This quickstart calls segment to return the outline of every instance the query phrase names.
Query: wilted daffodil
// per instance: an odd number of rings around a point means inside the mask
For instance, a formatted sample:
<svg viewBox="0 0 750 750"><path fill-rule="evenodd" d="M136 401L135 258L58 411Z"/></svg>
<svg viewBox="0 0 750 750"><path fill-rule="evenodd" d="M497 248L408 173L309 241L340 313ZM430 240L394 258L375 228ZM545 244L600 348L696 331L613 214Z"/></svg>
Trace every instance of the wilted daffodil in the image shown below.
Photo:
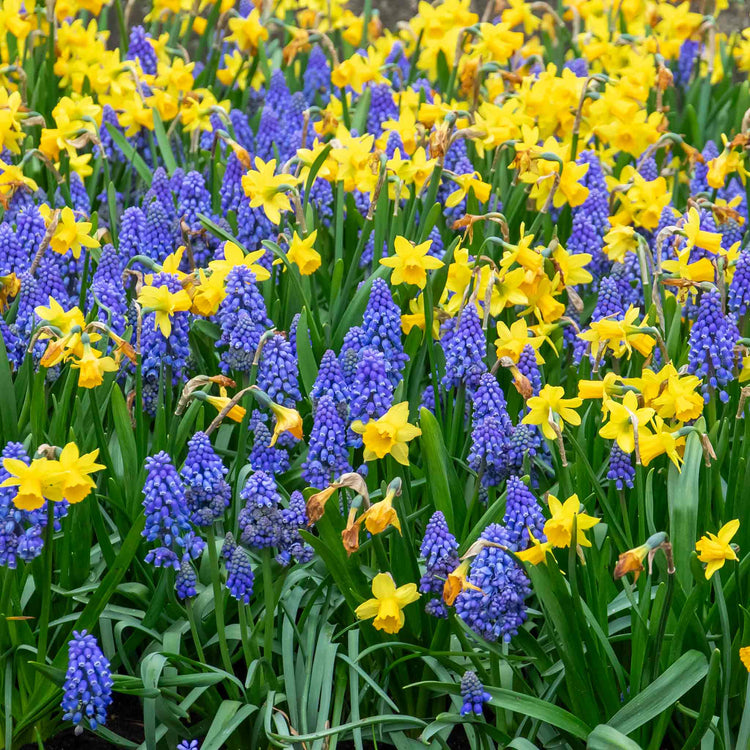
<svg viewBox="0 0 750 750"><path fill-rule="evenodd" d="M591 542L586 538L585 531L598 524L600 520L580 511L580 501L576 493L562 503L553 495L548 495L548 502L552 517L545 523L543 531L549 542L556 547L569 547L572 539L574 520L576 527L576 545L591 547Z"/></svg>
<svg viewBox="0 0 750 750"><path fill-rule="evenodd" d="M271 410L276 417L276 421L271 441L269 447L274 446L279 436L284 432L290 432L296 439L302 439L303 435L303 426L301 417L297 410L272 402L270 405Z"/></svg>
<svg viewBox="0 0 750 750"><path fill-rule="evenodd" d="M376 420L371 420L366 423L359 420L352 423L351 428L355 433L362 435L364 446L364 460L369 461L382 458L389 453L395 460L404 465L409 464L407 443L422 434L420 428L408 423L409 404L407 400L391 407L383 416Z"/></svg>
<svg viewBox="0 0 750 750"><path fill-rule="evenodd" d="M356 608L355 613L358 619L374 619L373 626L377 629L390 634L397 633L403 626L405 619L403 608L421 598L415 583L410 583L397 588L390 573L380 573L372 580L372 591L374 598L367 600Z"/></svg>
<svg viewBox="0 0 750 750"><path fill-rule="evenodd" d="M383 532L388 526L393 525L401 534L401 525L396 511L393 507L393 500L401 491L401 481L398 477L389 484L385 497L381 501L374 503L359 517L358 523L364 522L368 533L375 534Z"/></svg>
<svg viewBox="0 0 750 750"><path fill-rule="evenodd" d="M395 255L380 259L380 264L394 269L391 276L391 282L395 285L403 283L413 284L424 290L427 279L427 270L437 269L443 266L442 261L427 254L433 242L429 240L415 246L404 237L398 236L394 240Z"/></svg>
<svg viewBox="0 0 750 750"><path fill-rule="evenodd" d="M695 545L699 560L707 565L705 571L705 579L710 579L716 571L722 568L727 560L734 561L738 560L737 554L730 542L739 529L740 521L735 519L728 522L715 534L708 532Z"/></svg>
<svg viewBox="0 0 750 750"><path fill-rule="evenodd" d="M464 590L469 589L477 591L481 591L481 589L468 581L469 570L471 561L468 558L464 560L451 572L447 576L444 584L442 597L445 603L449 606L453 605L458 595Z"/></svg>
<svg viewBox="0 0 750 750"><path fill-rule="evenodd" d="M574 425L579 425L581 421L580 415L574 410L582 404L581 398L564 398L564 389L559 386L552 386L547 383L541 390L538 396L531 397L527 402L530 411L522 420L523 424L539 425L545 437L550 440L554 440L557 436L551 424L556 414L564 422Z"/></svg>

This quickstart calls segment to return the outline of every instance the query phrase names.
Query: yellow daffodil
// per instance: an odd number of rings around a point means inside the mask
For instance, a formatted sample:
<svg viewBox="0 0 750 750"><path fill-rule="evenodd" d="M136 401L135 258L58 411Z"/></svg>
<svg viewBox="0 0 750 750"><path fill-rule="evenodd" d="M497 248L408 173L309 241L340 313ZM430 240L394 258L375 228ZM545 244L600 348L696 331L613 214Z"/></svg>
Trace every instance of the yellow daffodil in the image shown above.
<svg viewBox="0 0 750 750"><path fill-rule="evenodd" d="M579 425L581 421L580 415L574 410L582 404L581 398L564 398L564 388L557 386L552 386L547 383L541 390L538 396L531 397L527 402L530 412L521 420L525 424L538 425L546 438L552 440L556 439L556 433L550 423L557 416L564 422L574 425Z"/></svg>
<svg viewBox="0 0 750 750"><path fill-rule="evenodd" d="M750 674L750 646L740 647L739 652L740 660Z"/></svg>
<svg viewBox="0 0 750 750"><path fill-rule="evenodd" d="M691 207L688 212L688 221L682 226L687 238L686 248L696 247L705 250L713 254L718 254L721 250L721 243L722 235L716 232L709 232L700 229L700 216L698 211L695 207Z"/></svg>
<svg viewBox="0 0 750 750"><path fill-rule="evenodd" d="M228 406L231 400L230 398L224 395L217 396L209 395L204 399L220 413ZM229 410L225 416L235 422L241 422L246 413L246 409L238 404L234 404Z"/></svg>
<svg viewBox="0 0 750 750"><path fill-rule="evenodd" d="M380 573L372 580L372 591L374 598L367 600L356 608L355 613L358 619L374 619L373 626L377 629L390 634L396 633L403 627L405 620L403 609L409 604L417 601L420 597L416 584L410 583L397 588L390 573Z"/></svg>
<svg viewBox="0 0 750 750"><path fill-rule="evenodd" d="M283 432L290 432L293 436L299 440L303 438L303 426L300 414L294 409L271 402L270 407L276 418L276 421L271 441L269 445L271 447L275 445L278 438Z"/></svg>
<svg viewBox="0 0 750 750"><path fill-rule="evenodd" d="M616 223L604 237L605 244L603 249L608 258L619 263L624 263L627 253L632 252L636 252L638 244L637 240L637 236L633 227L617 224Z"/></svg>
<svg viewBox="0 0 750 750"><path fill-rule="evenodd" d="M314 273L321 265L321 255L313 247L317 237L317 230L315 230L302 240L295 230L287 254L288 259L297 266L301 275L305 276Z"/></svg>
<svg viewBox="0 0 750 750"><path fill-rule="evenodd" d="M63 500L59 462L45 458L34 459L28 466L23 460L7 458L3 460L3 466L10 476L1 483L0 487L18 487L17 493L13 500L14 505L19 509L29 511L36 510L42 507L45 500L58 501Z"/></svg>
<svg viewBox="0 0 750 750"><path fill-rule="evenodd" d="M549 541L542 542L535 537L529 529L529 539L530 545L524 550L514 553L519 560L529 563L533 565L537 565L546 561L547 553L553 549L553 544Z"/></svg>
<svg viewBox="0 0 750 750"><path fill-rule="evenodd" d="M621 449L626 453L632 453L635 448L635 441L636 429L639 438L644 431L645 426L654 414L654 409L647 407L639 408L636 394L629 390L625 395L621 404L610 398L604 399L604 408L607 412L608 420L600 429L599 434L606 439L615 440Z"/></svg>
<svg viewBox="0 0 750 750"><path fill-rule="evenodd" d="M270 278L270 273L267 268L256 262L264 256L266 251L262 249L245 254L242 249L234 242L228 241L224 243L223 250L224 258L220 260L211 260L208 265L212 272L221 278L225 278L234 267L241 266L249 268L255 276L257 282L263 282Z"/></svg>
<svg viewBox="0 0 750 750"><path fill-rule="evenodd" d="M90 389L96 387L103 383L103 375L107 372L115 372L119 370L119 366L111 356L103 356L100 352L85 343L83 354L80 358L71 362L71 368L79 370L78 387Z"/></svg>
<svg viewBox="0 0 750 750"><path fill-rule="evenodd" d="M575 493L562 504L554 495L548 495L548 502L551 514L551 518L545 523L543 531L549 543L556 547L566 548L570 546L572 538L574 519L577 533L575 544L582 546L590 547L591 543L584 532L597 524L601 520L580 512L580 502L578 497Z"/></svg>
<svg viewBox="0 0 750 750"><path fill-rule="evenodd" d="M84 221L77 222L73 210L69 207L65 207L60 212L57 225L50 240L50 249L63 256L70 250L75 259L79 259L83 247L93 248L101 246L97 240L89 236L92 224ZM45 203L38 210L48 225L51 218L52 211Z"/></svg>
<svg viewBox="0 0 750 750"><path fill-rule="evenodd" d="M260 11L256 8L255 8L245 17L240 17L231 18L228 24L231 34L227 38L227 42L235 42L241 51L248 53L255 54L257 50L259 43L268 39L268 30L261 24L260 17Z"/></svg>
<svg viewBox="0 0 750 750"><path fill-rule="evenodd" d="M89 475L106 467L95 462L100 450L96 449L88 454L81 455L76 444L71 442L63 448L58 459L59 476L58 480L61 484L63 498L72 504L80 502L87 497L91 490L96 486L94 481Z"/></svg>
<svg viewBox="0 0 750 750"><path fill-rule="evenodd" d="M409 403L405 401L391 407L383 416L376 420L371 420L365 423L360 420L352 422L351 429L356 433L362 435L364 446L364 461L369 461L382 458L389 453L397 461L403 465L409 464L407 443L422 434L419 428L408 423Z"/></svg>
<svg viewBox="0 0 750 750"><path fill-rule="evenodd" d="M275 174L276 166L276 159L265 162L257 156L254 161L256 169L248 172L242 179L242 186L246 196L250 198L250 206L254 208L262 207L267 217L272 224L276 225L280 224L280 213L291 209L291 203L285 191L297 184L297 178L290 174Z"/></svg>
<svg viewBox="0 0 750 750"><path fill-rule="evenodd" d="M393 269L391 280L392 284L397 285L404 283L413 284L424 290L427 279L427 270L437 269L443 267L443 262L427 254L433 242L429 240L415 246L404 237L398 236L394 240L395 255L380 259L380 264Z"/></svg>
<svg viewBox="0 0 750 750"><path fill-rule="evenodd" d="M176 312L187 311L192 306L192 302L187 292L181 288L178 292L171 292L167 286L163 285L158 287L148 286L143 286L137 300L146 310L155 312L154 329L158 327L165 338L170 336L172 328L171 318Z"/></svg>
<svg viewBox="0 0 750 750"><path fill-rule="evenodd" d="M85 320L82 312L77 306L73 307L66 311L51 295L49 298L49 307L39 306L35 308L35 314L49 326L59 329L62 335L69 334L74 327L82 328L85 326Z"/></svg>
<svg viewBox="0 0 750 750"><path fill-rule="evenodd" d="M716 571L722 568L727 560L734 561L738 560L737 554L730 543L740 526L739 520L735 519L728 522L715 534L708 532L695 545L699 560L707 565L705 571L705 579L710 579Z"/></svg>
<svg viewBox="0 0 750 750"><path fill-rule="evenodd" d="M393 507L393 499L400 487L400 482L395 486L389 486L384 499L373 504L358 518L359 523L364 522L367 530L370 534L375 534L383 532L388 526L393 525L401 534L401 525L396 511Z"/></svg>
<svg viewBox="0 0 750 750"><path fill-rule="evenodd" d="M544 342L544 336L532 336L525 319L521 318L513 322L509 328L503 321L498 321L496 326L498 337L495 341L496 350L498 359L505 357L510 358L514 363L518 363L521 355L526 346L530 346L534 350L538 365L544 362L538 350Z"/></svg>
<svg viewBox="0 0 750 750"><path fill-rule="evenodd" d="M476 198L479 203L486 203L489 199L492 186L482 181L478 173L475 172L467 174L450 175L450 179L459 187L450 194L445 201L445 206L449 208L457 206L467 195L469 191L473 191Z"/></svg>
<svg viewBox="0 0 750 750"><path fill-rule="evenodd" d="M192 289L192 300L191 311L202 316L209 317L215 314L218 310L220 304L226 295L224 283L225 280L220 273L212 273L209 277L203 269L198 269L198 282Z"/></svg>

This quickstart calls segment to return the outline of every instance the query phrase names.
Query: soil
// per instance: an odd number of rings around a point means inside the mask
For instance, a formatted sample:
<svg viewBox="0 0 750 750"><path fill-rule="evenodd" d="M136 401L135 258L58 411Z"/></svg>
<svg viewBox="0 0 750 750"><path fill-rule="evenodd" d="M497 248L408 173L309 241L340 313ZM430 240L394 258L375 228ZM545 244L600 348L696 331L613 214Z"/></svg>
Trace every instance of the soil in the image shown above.
<svg viewBox="0 0 750 750"><path fill-rule="evenodd" d="M144 742L144 732L142 720L142 707L140 701L137 697L118 693L108 713L107 728L124 738L139 743ZM108 750L117 746L89 732L84 732L81 736L76 736L73 729L67 729L54 737L44 742L44 750ZM38 746L34 744L27 744L20 750L38 750Z"/></svg>

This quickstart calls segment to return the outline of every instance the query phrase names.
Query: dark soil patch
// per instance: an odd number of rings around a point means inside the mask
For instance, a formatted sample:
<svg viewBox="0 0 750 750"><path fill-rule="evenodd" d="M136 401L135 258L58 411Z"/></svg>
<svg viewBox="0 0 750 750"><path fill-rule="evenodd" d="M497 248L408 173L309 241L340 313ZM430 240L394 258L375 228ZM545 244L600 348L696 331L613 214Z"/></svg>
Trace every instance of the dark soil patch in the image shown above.
<svg viewBox="0 0 750 750"><path fill-rule="evenodd" d="M144 733L141 702L137 697L118 693L108 713L107 728L118 735L134 742L140 743L144 742ZM66 730L44 742L45 750L106 750L117 746L89 732L84 731L80 736L76 736L73 728ZM37 750L37 744L25 745L21 750Z"/></svg>

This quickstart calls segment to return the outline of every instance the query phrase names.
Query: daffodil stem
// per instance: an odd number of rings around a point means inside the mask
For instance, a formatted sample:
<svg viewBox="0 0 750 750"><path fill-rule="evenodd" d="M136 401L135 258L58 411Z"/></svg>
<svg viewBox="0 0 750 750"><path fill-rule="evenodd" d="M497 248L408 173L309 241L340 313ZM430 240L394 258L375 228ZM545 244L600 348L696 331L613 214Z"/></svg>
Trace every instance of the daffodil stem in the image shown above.
<svg viewBox="0 0 750 750"><path fill-rule="evenodd" d="M229 674L233 674L233 671L226 638L224 618L224 597L220 579L218 559L216 548L216 541L214 531L212 526L210 526L207 533L209 559L214 597L214 606L218 640L221 657L224 668Z"/></svg>
<svg viewBox="0 0 750 750"><path fill-rule="evenodd" d="M47 524L45 532L44 559L44 568L45 578L42 593L42 598L39 622L39 637L37 651L37 661L41 664L45 664L47 652L52 589L53 557L54 517L54 505L52 501L47 501ZM44 679L41 673L37 674L37 682Z"/></svg>

